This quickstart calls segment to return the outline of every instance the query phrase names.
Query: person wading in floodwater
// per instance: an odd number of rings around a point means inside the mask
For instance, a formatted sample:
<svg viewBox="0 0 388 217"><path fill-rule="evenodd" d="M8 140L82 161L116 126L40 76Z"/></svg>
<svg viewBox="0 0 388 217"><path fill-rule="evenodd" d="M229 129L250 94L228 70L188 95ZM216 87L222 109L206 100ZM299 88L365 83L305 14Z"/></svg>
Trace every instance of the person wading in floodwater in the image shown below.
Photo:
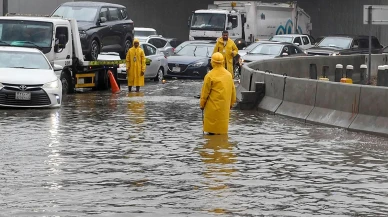
<svg viewBox="0 0 388 217"><path fill-rule="evenodd" d="M140 48L138 39L135 39L133 43L134 46L131 48L129 50L126 57L126 63L128 82L128 91L131 92L132 90L132 86L136 86L136 92L139 92L141 86L144 86L144 74L146 70L146 58L143 50Z"/></svg>
<svg viewBox="0 0 388 217"><path fill-rule="evenodd" d="M220 52L224 57L225 64L225 68L231 73L232 77L233 78L234 78L234 74L233 59L238 53L238 49L236 45L233 40L231 40L228 36L228 31L224 30L222 34L222 37L218 38L218 39L214 48L213 53Z"/></svg>
<svg viewBox="0 0 388 217"><path fill-rule="evenodd" d="M236 91L234 83L232 76L224 67L224 57L221 53L217 52L211 56L211 64L213 68L209 73L205 76L200 98L200 107L204 112L204 116L203 131L208 133L209 135L222 134L227 134L228 132L230 110L236 101Z"/></svg>

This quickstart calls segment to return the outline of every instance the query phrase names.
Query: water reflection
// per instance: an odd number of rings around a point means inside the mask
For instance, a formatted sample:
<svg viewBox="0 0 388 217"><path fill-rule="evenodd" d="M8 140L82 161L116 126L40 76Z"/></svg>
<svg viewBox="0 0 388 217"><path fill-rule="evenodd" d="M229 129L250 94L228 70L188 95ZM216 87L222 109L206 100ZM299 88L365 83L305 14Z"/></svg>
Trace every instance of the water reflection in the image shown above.
<svg viewBox="0 0 388 217"><path fill-rule="evenodd" d="M128 93L128 97L130 97L130 101L129 99L128 104L129 118L134 125L142 124L144 122L145 118L145 113L144 109L145 109L143 97L144 97L144 93L142 92L132 92ZM138 99L137 98L141 97L142 98Z"/></svg>
<svg viewBox="0 0 388 217"><path fill-rule="evenodd" d="M237 171L235 163L236 163L236 155L233 150L234 144L229 141L228 135L215 135L213 136L205 135L206 142L200 150L199 153L201 157L202 162L204 162L206 166L206 170L203 174L208 181L205 182L212 194L219 198L223 198L222 194L228 189L228 181L234 176ZM217 207L209 210L209 212L218 213L227 213L226 209Z"/></svg>

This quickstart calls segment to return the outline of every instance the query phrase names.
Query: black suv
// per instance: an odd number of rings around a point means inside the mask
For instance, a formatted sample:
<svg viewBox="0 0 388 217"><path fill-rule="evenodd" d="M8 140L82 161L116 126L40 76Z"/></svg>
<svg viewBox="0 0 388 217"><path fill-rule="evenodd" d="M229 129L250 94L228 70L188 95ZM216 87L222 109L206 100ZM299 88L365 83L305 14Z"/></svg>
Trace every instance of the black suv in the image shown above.
<svg viewBox="0 0 388 217"><path fill-rule="evenodd" d="M313 47L307 50L308 55L328 55L333 56L340 55L363 54L369 53L369 36L361 36L339 35L335 35L333 36L329 36L325 37L318 43ZM377 38L373 36L372 39L372 53L376 54L381 52L382 46Z"/></svg>
<svg viewBox="0 0 388 217"><path fill-rule="evenodd" d="M120 54L121 59L125 59L127 52L132 45L134 33L134 25L133 21L129 19L126 8L122 5L99 2L68 2L61 5L53 12L52 17L56 17L71 18L77 20L82 47L83 52L87 60L97 60L99 52L116 52Z"/></svg>

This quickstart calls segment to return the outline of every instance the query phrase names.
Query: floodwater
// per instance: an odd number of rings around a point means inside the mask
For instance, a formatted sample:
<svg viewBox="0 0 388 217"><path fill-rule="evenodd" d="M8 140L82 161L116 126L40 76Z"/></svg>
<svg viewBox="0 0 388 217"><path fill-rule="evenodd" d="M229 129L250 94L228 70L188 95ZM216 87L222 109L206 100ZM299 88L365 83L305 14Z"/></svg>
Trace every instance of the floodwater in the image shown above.
<svg viewBox="0 0 388 217"><path fill-rule="evenodd" d="M62 108L51 110L0 110L0 216L120 216L328 216L386 216L388 212L388 139L332 128L306 125L293 120L257 112L232 110L229 136L203 136L201 113L195 96L199 94L201 86L200 81L174 80L166 84L150 83L139 93L128 93L125 88L121 94L113 95L109 92L97 92L85 91L67 97Z"/></svg>

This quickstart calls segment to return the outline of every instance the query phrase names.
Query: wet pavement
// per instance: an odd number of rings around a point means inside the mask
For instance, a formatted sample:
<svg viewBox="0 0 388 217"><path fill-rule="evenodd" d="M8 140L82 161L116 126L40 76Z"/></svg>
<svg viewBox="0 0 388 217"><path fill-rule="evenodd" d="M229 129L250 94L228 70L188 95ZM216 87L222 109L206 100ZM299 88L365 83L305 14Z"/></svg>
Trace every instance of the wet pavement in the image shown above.
<svg viewBox="0 0 388 217"><path fill-rule="evenodd" d="M142 93L121 93L113 96L110 92L95 92L87 91L66 97L63 108L52 110L0 110L0 216L209 216L385 216L388 212L388 176L387 139L338 129L307 125L285 118L254 112L233 110L231 115L230 132L228 136L203 136L201 115L195 95L199 94L201 86L200 81L176 80L165 84L147 83Z"/></svg>

